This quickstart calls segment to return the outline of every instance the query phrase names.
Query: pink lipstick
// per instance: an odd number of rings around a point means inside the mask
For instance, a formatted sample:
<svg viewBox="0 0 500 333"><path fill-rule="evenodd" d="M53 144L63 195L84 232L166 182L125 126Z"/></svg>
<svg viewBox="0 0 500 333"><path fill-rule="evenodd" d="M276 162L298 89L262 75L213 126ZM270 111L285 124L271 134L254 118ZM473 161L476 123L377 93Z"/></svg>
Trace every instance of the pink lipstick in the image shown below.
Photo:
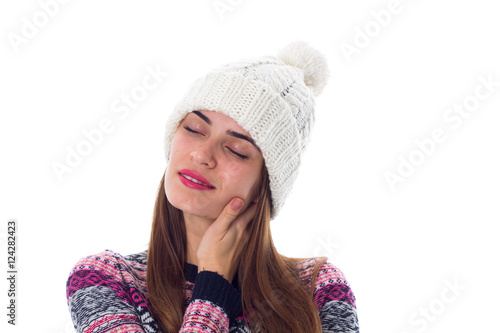
<svg viewBox="0 0 500 333"><path fill-rule="evenodd" d="M187 169L183 169L179 171L179 180L186 186L193 189L200 190L212 190L216 188L205 178L199 174L191 170Z"/></svg>

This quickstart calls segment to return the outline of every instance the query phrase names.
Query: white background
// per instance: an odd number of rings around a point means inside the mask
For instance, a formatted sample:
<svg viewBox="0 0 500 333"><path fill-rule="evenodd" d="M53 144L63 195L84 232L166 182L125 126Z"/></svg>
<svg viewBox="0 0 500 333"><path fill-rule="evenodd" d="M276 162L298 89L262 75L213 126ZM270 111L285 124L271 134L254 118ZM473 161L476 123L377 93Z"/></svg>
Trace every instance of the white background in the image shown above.
<svg viewBox="0 0 500 333"><path fill-rule="evenodd" d="M162 132L169 113L192 81L215 66L248 57L271 55L293 40L304 40L327 56L332 77L316 104L316 125L297 182L278 218L271 225L277 251L288 256L307 257L325 255L346 274L356 297L361 332L475 332L495 330L499 309L498 235L500 186L499 132L500 83L500 20L493 0L456 1L402 0L382 28L373 15L391 6L389 1L219 1L232 7L219 14L212 1L68 1L47 17L40 5L55 1L3 1L0 6L0 106L1 182L0 191L1 251L6 252L7 219L18 219L18 268L17 327L7 325L7 280L0 278L1 332L41 332L70 333L72 327L65 296L65 283L73 264L81 257L110 249L125 255L147 249L156 192L165 167ZM64 163L69 151L87 139L82 132L94 130L107 117L114 126L82 161L59 180L52 164ZM113 110L113 104L141 84L148 66L169 73L123 120ZM417 140L430 140L433 130L442 129L447 138L436 146L406 178L392 191L384 175L388 171L397 174L401 158L418 160ZM443 117L449 108L473 100L476 89L488 96L454 129ZM498 83L490 91L481 86L480 76ZM341 45L359 46L356 53L346 56ZM26 25L34 22L40 26L30 37ZM24 35L29 36L19 45L11 41ZM372 29L364 40L359 31ZM6 269L6 253L0 265Z"/></svg>

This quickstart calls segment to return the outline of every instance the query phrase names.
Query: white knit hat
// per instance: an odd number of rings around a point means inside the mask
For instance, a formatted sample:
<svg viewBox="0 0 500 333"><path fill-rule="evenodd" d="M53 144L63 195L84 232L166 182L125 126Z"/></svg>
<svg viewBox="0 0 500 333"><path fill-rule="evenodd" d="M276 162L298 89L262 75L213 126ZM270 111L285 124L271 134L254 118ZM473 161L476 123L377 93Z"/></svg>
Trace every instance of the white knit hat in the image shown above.
<svg viewBox="0 0 500 333"><path fill-rule="evenodd" d="M302 154L309 140L314 120L314 96L319 95L328 81L329 75L326 59L320 52L299 41L290 44L279 52L277 57L268 56L231 63L216 68L193 83L185 96L177 105L167 121L164 142L165 156L168 163L172 139L180 123L189 112L196 110L217 111L232 118L251 135L256 144L261 150L269 176L272 199L271 219L276 217L286 198L297 176Z"/></svg>

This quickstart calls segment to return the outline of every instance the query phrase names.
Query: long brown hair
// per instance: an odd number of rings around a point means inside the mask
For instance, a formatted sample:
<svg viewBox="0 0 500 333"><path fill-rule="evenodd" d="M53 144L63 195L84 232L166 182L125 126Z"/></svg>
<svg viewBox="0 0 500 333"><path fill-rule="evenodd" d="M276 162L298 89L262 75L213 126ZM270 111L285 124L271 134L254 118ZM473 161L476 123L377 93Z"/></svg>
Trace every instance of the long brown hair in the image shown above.
<svg viewBox="0 0 500 333"><path fill-rule="evenodd" d="M248 225L250 237L241 254L238 269L238 283L240 287L243 313L252 331L267 332L310 332L315 333L322 332L318 309L313 301L313 289L319 269L328 258L322 256L316 264L311 282L306 285L300 280L298 263L306 259L286 257L278 253L274 246L270 230L271 196L267 171L263 164L261 175L260 194L257 210L254 219ZM154 209L153 220L147 258L147 289L148 297L159 326L163 332L178 332L182 326L184 313L187 305L183 296L184 266L187 255L187 245L186 232L182 212L170 204L165 195L163 174L159 187Z"/></svg>

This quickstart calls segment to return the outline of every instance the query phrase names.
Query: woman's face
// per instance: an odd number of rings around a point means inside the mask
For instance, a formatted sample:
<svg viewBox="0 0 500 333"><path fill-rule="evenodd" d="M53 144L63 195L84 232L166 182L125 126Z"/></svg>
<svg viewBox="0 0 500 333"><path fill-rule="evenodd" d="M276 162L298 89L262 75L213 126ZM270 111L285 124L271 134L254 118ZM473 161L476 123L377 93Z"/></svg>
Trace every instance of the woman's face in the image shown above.
<svg viewBox="0 0 500 333"><path fill-rule="evenodd" d="M170 150L170 158L165 175L165 190L167 198L173 206L188 214L215 220L232 198L238 197L244 200L244 206L242 211L256 199L259 188L260 173L263 162L263 157L259 149L255 146L251 137L235 120L218 112L202 110L190 112L183 120L175 133Z"/></svg>

